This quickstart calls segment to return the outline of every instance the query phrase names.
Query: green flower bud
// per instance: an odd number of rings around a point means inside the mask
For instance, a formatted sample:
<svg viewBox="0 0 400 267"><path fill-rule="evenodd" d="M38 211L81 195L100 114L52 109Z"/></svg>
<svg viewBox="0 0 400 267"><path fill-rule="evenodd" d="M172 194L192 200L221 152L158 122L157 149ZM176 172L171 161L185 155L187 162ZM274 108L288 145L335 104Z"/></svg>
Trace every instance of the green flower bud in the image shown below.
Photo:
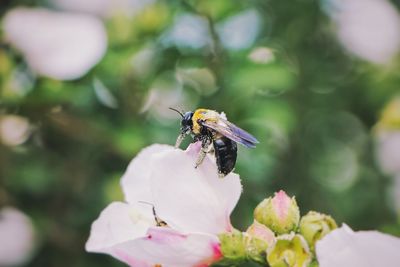
<svg viewBox="0 0 400 267"><path fill-rule="evenodd" d="M308 266L309 267L319 267L319 262L318 264L317 260L314 259Z"/></svg>
<svg viewBox="0 0 400 267"><path fill-rule="evenodd" d="M267 249L267 261L271 267L307 267L312 259L312 255L310 251L306 241L301 235L292 233L279 236L274 244Z"/></svg>
<svg viewBox="0 0 400 267"><path fill-rule="evenodd" d="M261 224L256 221L254 221L252 225L248 228L245 234L246 238L246 250L247 256L250 260L258 262L262 264L266 264L266 250L268 246L273 244L275 240L275 236L273 232L267 227Z"/></svg>
<svg viewBox="0 0 400 267"><path fill-rule="evenodd" d="M275 240L275 234L269 228L255 220L252 225L248 228L246 232L249 236L259 239L267 244L267 246L272 245Z"/></svg>
<svg viewBox="0 0 400 267"><path fill-rule="evenodd" d="M221 251L224 258L224 261L230 261L237 262L244 261L246 258L246 239L242 232L241 232L237 230L232 230L234 231L230 232L223 233L219 235L219 239L221 244Z"/></svg>
<svg viewBox="0 0 400 267"><path fill-rule="evenodd" d="M289 198L285 192L281 190L272 198L264 199L256 208L254 212L254 218L259 222L265 225L278 234L283 234L288 233L296 228L299 222L300 217L300 213L299 208L294 197Z"/></svg>
<svg viewBox="0 0 400 267"><path fill-rule="evenodd" d="M316 242L321 239L327 234L333 230L337 228L337 224L331 216L319 213L314 211L310 211L307 215L303 216L300 221L299 230L308 243L312 251L314 251L315 245Z"/></svg>

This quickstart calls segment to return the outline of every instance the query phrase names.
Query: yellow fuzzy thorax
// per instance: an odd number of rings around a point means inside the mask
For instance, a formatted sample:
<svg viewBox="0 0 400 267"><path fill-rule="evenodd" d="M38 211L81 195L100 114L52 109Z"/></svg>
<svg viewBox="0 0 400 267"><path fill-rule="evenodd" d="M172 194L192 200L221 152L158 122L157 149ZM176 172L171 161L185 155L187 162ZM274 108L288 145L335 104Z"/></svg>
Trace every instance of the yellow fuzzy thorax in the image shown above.
<svg viewBox="0 0 400 267"><path fill-rule="evenodd" d="M200 134L201 126L198 122L199 120L202 121L207 121L205 120L213 121L217 121L219 116L219 113L213 110L206 109L200 108L195 111L192 118L193 125L193 129L192 130L194 134Z"/></svg>

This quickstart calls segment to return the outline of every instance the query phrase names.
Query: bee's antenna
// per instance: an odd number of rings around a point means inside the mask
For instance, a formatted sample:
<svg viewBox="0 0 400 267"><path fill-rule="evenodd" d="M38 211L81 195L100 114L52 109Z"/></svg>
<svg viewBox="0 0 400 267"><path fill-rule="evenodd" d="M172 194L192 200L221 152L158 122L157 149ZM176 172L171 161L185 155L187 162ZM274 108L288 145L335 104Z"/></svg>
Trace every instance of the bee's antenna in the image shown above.
<svg viewBox="0 0 400 267"><path fill-rule="evenodd" d="M167 226L167 223L160 219L157 215L155 208L153 204L145 201L137 201L140 203L147 204L152 206L152 211L154 218L156 222L156 226Z"/></svg>
<svg viewBox="0 0 400 267"><path fill-rule="evenodd" d="M170 107L168 108L170 109L177 112L179 115L180 113L180 115L183 119L184 115L182 114L183 113L178 110Z"/></svg>
<svg viewBox="0 0 400 267"><path fill-rule="evenodd" d="M151 205L152 207L153 214L156 218L157 217L154 205L151 203L144 201L138 201L139 203L148 204L146 205Z"/></svg>
<svg viewBox="0 0 400 267"><path fill-rule="evenodd" d="M139 201L137 202L141 203L153 206L154 208L154 205L152 203L144 201Z"/></svg>

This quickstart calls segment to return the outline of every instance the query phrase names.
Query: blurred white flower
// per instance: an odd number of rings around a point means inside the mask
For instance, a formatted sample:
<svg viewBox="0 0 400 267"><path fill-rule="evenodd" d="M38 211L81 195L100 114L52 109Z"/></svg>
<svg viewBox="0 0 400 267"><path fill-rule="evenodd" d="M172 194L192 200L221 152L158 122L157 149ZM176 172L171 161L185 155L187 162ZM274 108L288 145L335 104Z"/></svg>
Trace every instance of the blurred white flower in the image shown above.
<svg viewBox="0 0 400 267"><path fill-rule="evenodd" d="M142 107L141 112L145 112L150 110L157 118L161 121L165 119L176 119L176 113L167 112L169 107L176 107L180 105L185 102L183 92L181 88L172 89L158 88L151 88L148 94L146 101Z"/></svg>
<svg viewBox="0 0 400 267"><path fill-rule="evenodd" d="M138 13L145 7L150 4L155 2L155 0L83 0L51 0L55 6L64 10L71 11L89 13L100 16L110 16L121 13L128 16L132 16Z"/></svg>
<svg viewBox="0 0 400 267"><path fill-rule="evenodd" d="M200 16L191 14L184 14L176 17L173 25L171 30L163 38L163 42L167 45L174 45L178 47L197 49L199 49L211 44L211 38L210 34L208 21L204 18Z"/></svg>
<svg viewBox="0 0 400 267"><path fill-rule="evenodd" d="M35 245L35 234L34 227L29 217L17 209L10 207L5 207L0 210L0 237L1 241L0 250L0 266L6 267L11 266L19 266L27 262L31 258Z"/></svg>
<svg viewBox="0 0 400 267"><path fill-rule="evenodd" d="M180 84L192 88L200 94L205 95L211 95L215 93L218 89L216 82L216 78L214 74L210 69L206 68L177 68L176 73L176 77Z"/></svg>
<svg viewBox="0 0 400 267"><path fill-rule="evenodd" d="M20 116L14 115L4 115L0 117L0 142L6 145L10 146L14 146L19 145L25 142L28 138L31 132L31 128L28 119Z"/></svg>
<svg viewBox="0 0 400 267"><path fill-rule="evenodd" d="M391 187L392 191L392 193L391 191L394 201L394 207L398 215L399 214L400 216L400 174L398 174L394 179L393 183L394 183Z"/></svg>
<svg viewBox="0 0 400 267"><path fill-rule="evenodd" d="M337 26L337 34L340 41L346 49L357 56L374 63L381 64L388 63L393 56L399 51L400 45L400 17L398 12L394 6L387 0L328 0L331 6L330 13Z"/></svg>
<svg viewBox="0 0 400 267"><path fill-rule="evenodd" d="M217 30L220 39L222 43L226 48L234 50L246 49L252 45L256 39L261 29L261 18L259 14L256 10L246 10L235 15L229 18L223 22L217 25Z"/></svg>
<svg viewBox="0 0 400 267"><path fill-rule="evenodd" d="M381 128L377 133L375 141L376 159L384 173L393 176L393 183L388 188L390 193L389 202L394 208L399 215L400 213L400 131L392 129L392 130Z"/></svg>
<svg viewBox="0 0 400 267"><path fill-rule="evenodd" d="M181 82L178 81L175 73L167 72L158 76L151 86L144 103L140 111L143 112L147 112L161 123L166 124L170 123L173 119L175 121L178 115L174 112L169 111L169 107L179 108L178 109L196 106L199 97L199 95L184 89ZM185 103L184 107L181 103Z"/></svg>
<svg viewBox="0 0 400 267"><path fill-rule="evenodd" d="M207 266L221 257L220 246L217 234L231 230L231 225L229 217L241 194L241 187L239 175L231 173L223 179L218 178L215 164L208 156L196 170L194 163L200 148L200 143L193 144L185 151L166 145L153 145L143 150L130 164L121 181L127 203L113 203L103 211L99 218L93 223L90 237L86 245L86 249L91 252L107 253L132 266L154 266L158 264L167 267ZM142 202L147 202L153 204L158 217L166 222L168 226L157 226L156 221L152 213L152 207Z"/></svg>
<svg viewBox="0 0 400 267"><path fill-rule="evenodd" d="M333 139L328 143L321 147L320 153L312 154L314 164L311 167L311 175L313 179L329 190L338 192L347 190L355 184L359 178L360 167L355 149L348 144Z"/></svg>
<svg viewBox="0 0 400 267"><path fill-rule="evenodd" d="M150 47L146 47L139 51L132 57L131 62L134 74L140 77L144 77L150 74L154 70L157 65L158 61L160 57L157 53L157 49L156 47L148 46Z"/></svg>
<svg viewBox="0 0 400 267"><path fill-rule="evenodd" d="M400 260L399 247L400 249L400 238L381 233L377 231L361 231L355 232L346 225L345 224L340 228L334 230L316 243L316 253L319 264L320 267L336 267L340 266L363 267L399 266Z"/></svg>
<svg viewBox="0 0 400 267"><path fill-rule="evenodd" d="M114 95L111 93L110 89L105 86L97 77L93 82L94 91L96 95L99 102L105 106L114 109L118 108L118 102Z"/></svg>
<svg viewBox="0 0 400 267"><path fill-rule="evenodd" d="M381 168L386 174L393 175L400 175L400 131L391 130L393 131L380 131L377 136L376 141L376 156L379 164Z"/></svg>
<svg viewBox="0 0 400 267"><path fill-rule="evenodd" d="M96 64L100 61L106 52L107 42L107 38L105 29L101 21L94 17L88 15L57 12L39 8L23 8L19 7L11 10L6 14L3 23L5 36L8 41L24 55L25 59L32 70L41 75L60 80L69 80L76 79L84 75Z"/></svg>
<svg viewBox="0 0 400 267"><path fill-rule="evenodd" d="M275 58L273 50L267 47L258 47L254 49L253 49L248 56L248 57L252 62L260 64L267 64L272 62L276 59Z"/></svg>

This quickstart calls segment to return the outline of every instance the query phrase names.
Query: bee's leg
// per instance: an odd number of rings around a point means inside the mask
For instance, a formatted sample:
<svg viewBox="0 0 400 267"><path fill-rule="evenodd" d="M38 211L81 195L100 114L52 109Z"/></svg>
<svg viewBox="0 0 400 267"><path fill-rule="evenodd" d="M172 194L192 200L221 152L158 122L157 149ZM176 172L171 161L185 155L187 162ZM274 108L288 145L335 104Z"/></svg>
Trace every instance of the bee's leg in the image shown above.
<svg viewBox="0 0 400 267"><path fill-rule="evenodd" d="M227 175L221 172L218 172L218 177L222 179L223 178Z"/></svg>
<svg viewBox="0 0 400 267"><path fill-rule="evenodd" d="M211 140L211 138L207 137L202 138L202 146L195 164L195 168L197 168L203 161L206 155L210 150Z"/></svg>
<svg viewBox="0 0 400 267"><path fill-rule="evenodd" d="M199 141L202 141L202 139L200 135L195 135L193 138L192 144L193 143L195 143Z"/></svg>
<svg viewBox="0 0 400 267"><path fill-rule="evenodd" d="M197 168L203 161L207 153L208 152L206 152L202 149L201 149L198 157L195 164L195 168Z"/></svg>
<svg viewBox="0 0 400 267"><path fill-rule="evenodd" d="M175 148L179 148L179 147L186 135L183 133L181 133L178 137L176 141Z"/></svg>

